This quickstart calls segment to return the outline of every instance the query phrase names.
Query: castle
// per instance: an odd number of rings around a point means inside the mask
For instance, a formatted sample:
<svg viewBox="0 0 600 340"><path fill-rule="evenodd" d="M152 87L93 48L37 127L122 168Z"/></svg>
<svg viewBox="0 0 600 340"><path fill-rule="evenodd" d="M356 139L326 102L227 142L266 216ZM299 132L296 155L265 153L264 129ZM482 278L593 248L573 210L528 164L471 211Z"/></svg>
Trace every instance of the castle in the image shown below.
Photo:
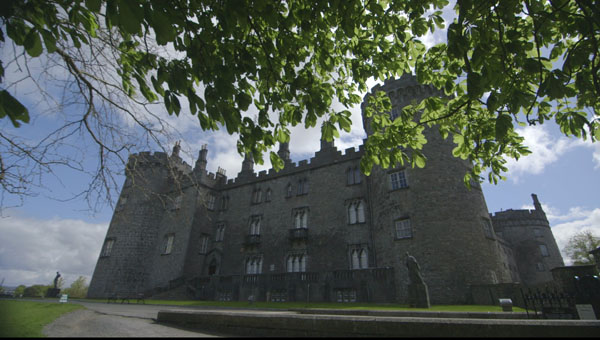
<svg viewBox="0 0 600 340"><path fill-rule="evenodd" d="M405 263L407 251L418 260L433 304L459 304L472 302L471 286L516 283L533 285L552 280L551 268L565 266L538 197L532 194L535 210L511 210L489 214L480 186L476 183L468 190L462 179L471 164L452 156L453 143L433 130L426 130L428 142L422 151L428 159L426 168L399 167L391 169L374 168L370 176L363 176L358 169L363 147L338 151L332 142L321 141L321 149L309 160L292 163L287 143L280 144L278 154L285 162L284 170L254 173L251 156L244 159L241 171L235 179L228 179L220 168L216 174L206 172L208 149L203 147L193 168L181 160L177 144L171 154L144 152L130 156L126 169L126 178L88 290L88 298L98 298L176 291L195 299L244 301L250 297L259 301L406 302L407 270ZM392 114L412 100L442 94L432 87L418 84L414 76L407 75L374 87L372 91L386 91L392 100ZM363 116L365 129L369 135L369 121Z"/></svg>

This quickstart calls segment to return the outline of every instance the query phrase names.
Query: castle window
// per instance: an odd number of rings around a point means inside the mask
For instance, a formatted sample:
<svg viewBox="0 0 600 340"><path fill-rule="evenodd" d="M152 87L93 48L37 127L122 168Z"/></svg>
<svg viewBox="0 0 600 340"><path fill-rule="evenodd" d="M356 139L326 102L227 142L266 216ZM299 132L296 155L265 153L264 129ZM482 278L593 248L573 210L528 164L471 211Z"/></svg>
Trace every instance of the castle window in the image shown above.
<svg viewBox="0 0 600 340"><path fill-rule="evenodd" d="M363 200L358 200L350 203L348 207L348 223L351 224L361 223L365 223L365 204Z"/></svg>
<svg viewBox="0 0 600 340"><path fill-rule="evenodd" d="M359 184L361 183L361 175L359 167L351 167L346 170L347 177L347 183L348 185Z"/></svg>
<svg viewBox="0 0 600 340"><path fill-rule="evenodd" d="M262 273L262 263L263 261L262 256L252 256L254 257L247 258L245 262L246 274L258 274Z"/></svg>
<svg viewBox="0 0 600 340"><path fill-rule="evenodd" d="M363 269L368 268L368 253L366 248L355 248L357 249L352 249L350 254L351 260L351 269Z"/></svg>
<svg viewBox="0 0 600 340"><path fill-rule="evenodd" d="M208 235L203 235L200 240L200 249L199 253L202 254L206 254L208 251L209 238Z"/></svg>
<svg viewBox="0 0 600 340"><path fill-rule="evenodd" d="M101 257L106 257L110 256L115 240L114 238L109 238L111 239L106 239L103 249Z"/></svg>
<svg viewBox="0 0 600 340"><path fill-rule="evenodd" d="M260 235L260 229L261 217L259 216L252 216L250 219L250 235Z"/></svg>
<svg viewBox="0 0 600 340"><path fill-rule="evenodd" d="M252 203L256 204L261 203L262 199L262 191L260 188L253 190L253 194Z"/></svg>
<svg viewBox="0 0 600 340"><path fill-rule="evenodd" d="M535 237L542 237L542 234L540 229L539 228L535 228L533 229Z"/></svg>
<svg viewBox="0 0 600 340"><path fill-rule="evenodd" d="M218 224L217 224L215 240L216 242L220 242L223 241L225 229L225 225L224 223L220 223Z"/></svg>
<svg viewBox="0 0 600 340"><path fill-rule="evenodd" d="M214 210L215 206L216 197L214 195L210 194L209 194L207 198L206 205L208 210Z"/></svg>
<svg viewBox="0 0 600 340"><path fill-rule="evenodd" d="M543 255L541 256L548 257L549 255L549 253L546 245L544 244L540 244L539 246L541 254Z"/></svg>
<svg viewBox="0 0 600 340"><path fill-rule="evenodd" d="M271 200L271 198L272 192L270 188L269 187L266 191L265 196L265 202L270 202Z"/></svg>
<svg viewBox="0 0 600 340"><path fill-rule="evenodd" d="M305 272L306 270L306 255L304 254L293 254L288 256L287 261L287 272Z"/></svg>
<svg viewBox="0 0 600 340"><path fill-rule="evenodd" d="M291 197L292 195L292 185L290 184L289 183L286 189L286 197Z"/></svg>
<svg viewBox="0 0 600 340"><path fill-rule="evenodd" d="M395 172L390 174L389 179L390 177L390 185L392 190L395 190L403 188L407 188L408 186L405 170L400 170L402 171Z"/></svg>
<svg viewBox="0 0 600 340"><path fill-rule="evenodd" d="M356 290L354 289L336 289L334 291L337 297L337 302L356 302Z"/></svg>
<svg viewBox="0 0 600 340"><path fill-rule="evenodd" d="M545 267L543 263L539 262L537 263L536 264L536 268L538 272L542 272L545 271Z"/></svg>
<svg viewBox="0 0 600 340"><path fill-rule="evenodd" d="M306 179L302 179L298 181L297 194L297 195L301 195L309 193L308 192L308 180Z"/></svg>
<svg viewBox="0 0 600 340"><path fill-rule="evenodd" d="M412 228L410 219L406 218L406 219L395 220L395 229L396 239L400 239L411 238L413 237Z"/></svg>
<svg viewBox="0 0 600 340"><path fill-rule="evenodd" d="M297 229L306 229L308 228L307 224L308 214L308 209L306 208L301 208L299 209L295 209L294 212L294 227Z"/></svg>
<svg viewBox="0 0 600 340"><path fill-rule="evenodd" d="M221 199L221 210L226 210L228 209L229 201L229 197L227 196L222 196Z"/></svg>
<svg viewBox="0 0 600 340"><path fill-rule="evenodd" d="M494 234L493 227L490 220L484 218L483 220L482 218L482 225L485 237L492 239L494 239Z"/></svg>
<svg viewBox="0 0 600 340"><path fill-rule="evenodd" d="M169 254L172 252L172 248L174 240L174 234L166 234L163 240L162 254L165 255Z"/></svg>

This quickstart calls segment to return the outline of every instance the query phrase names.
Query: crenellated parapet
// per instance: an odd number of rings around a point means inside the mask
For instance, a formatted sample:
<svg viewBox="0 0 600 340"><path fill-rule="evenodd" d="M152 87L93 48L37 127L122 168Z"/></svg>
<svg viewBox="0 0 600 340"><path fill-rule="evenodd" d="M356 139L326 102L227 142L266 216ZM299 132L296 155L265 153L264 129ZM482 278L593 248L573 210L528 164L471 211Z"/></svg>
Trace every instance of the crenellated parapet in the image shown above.
<svg viewBox="0 0 600 340"><path fill-rule="evenodd" d="M292 175L330 165L333 163L341 163L349 161L355 161L361 157L364 153L364 145L360 144L358 151L354 147L345 149L344 154L333 145L328 145L326 149L322 149L316 152L314 157L307 160L301 160L296 163L289 161L282 170L277 171L273 168L261 171L257 174L250 169L241 172L242 176L227 180L225 189L250 183L265 181L284 176Z"/></svg>

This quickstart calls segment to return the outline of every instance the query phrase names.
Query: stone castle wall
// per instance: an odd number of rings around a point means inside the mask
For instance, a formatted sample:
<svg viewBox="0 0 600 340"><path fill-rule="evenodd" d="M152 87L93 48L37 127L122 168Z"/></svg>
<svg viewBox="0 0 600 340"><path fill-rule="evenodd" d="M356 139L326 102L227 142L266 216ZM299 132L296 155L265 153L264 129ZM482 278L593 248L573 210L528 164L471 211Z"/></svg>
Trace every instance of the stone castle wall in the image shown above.
<svg viewBox="0 0 600 340"><path fill-rule="evenodd" d="M428 131L427 137L429 141L422 152L429 158L425 169L402 168L386 169L374 168L371 175L348 178L348 172L358 168L363 148L338 151L332 143L323 142L313 158L295 164L285 157L286 168L277 173L273 169L254 174L252 160L246 157L241 171L235 179L228 179L221 173L214 174L206 172L207 149L203 148L194 169L180 160L176 149L171 156L162 153L141 153L131 157L121 199L107 233L107 239L114 242L110 256L100 256L90 285L89 296L96 297L152 291L178 282L186 285L196 298L246 300L251 294L260 300L289 301L309 299L316 301L336 301L340 298L375 302L406 302L406 251L418 259L433 304L466 303L470 298L470 286L514 282L516 274L511 272L510 241L497 238L493 231L486 233L486 226L491 224L483 193L476 183L472 189L464 187L463 176L469 168L468 162L452 157L452 139L443 140L436 132ZM399 109L411 99L440 94L428 87L420 86L409 76L375 88L389 92L394 106ZM408 184L407 188L391 189L391 175L403 169ZM396 221L410 219L410 237L398 237ZM362 201L364 214L359 221L351 221L348 208ZM301 258L302 273L288 273L296 264L292 262ZM298 228L296 217L300 213L307 217ZM171 236L173 241L169 251L165 253L165 242ZM255 221L260 220L260 231L257 236ZM282 145L280 155L287 155Z"/></svg>

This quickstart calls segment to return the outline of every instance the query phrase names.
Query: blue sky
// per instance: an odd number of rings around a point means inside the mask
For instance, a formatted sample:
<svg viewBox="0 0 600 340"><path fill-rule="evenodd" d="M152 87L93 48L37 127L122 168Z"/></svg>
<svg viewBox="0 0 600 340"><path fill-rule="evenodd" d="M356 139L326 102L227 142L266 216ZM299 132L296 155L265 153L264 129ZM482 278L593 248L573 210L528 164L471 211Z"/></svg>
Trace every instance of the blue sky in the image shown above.
<svg viewBox="0 0 600 340"><path fill-rule="evenodd" d="M56 177L48 176L45 184L49 190L44 190L36 197L28 197L22 206L4 209L0 221L0 279L5 278L5 285L32 284L50 284L56 271L60 271L67 285L81 275L91 278L112 214L112 208L108 205L91 215L84 200L58 201L54 197L64 197L86 185L87 178L71 171L59 170ZM510 160L507 180L494 185L486 182L482 185L489 212L511 209L533 209L531 193L537 194L548 216L559 247L563 248L567 240L576 232L587 229L600 236L600 201L598 197L600 186L600 143L593 143L563 137L553 123L519 130L534 153L517 161ZM208 143L209 155L208 171L215 172L218 166L225 169L229 178L233 178L240 171L242 159L235 151L235 137L229 136L223 132L205 133L188 128L190 140L182 141L184 156L189 164L193 164L200 145ZM319 148L319 129L306 130L300 126L292 129L291 151L294 162L310 158ZM335 144L340 150L359 145L364 135L358 109L354 109L354 124L352 133L344 133ZM25 135L40 128L36 126L23 126L20 131ZM256 171L271 168L268 163L254 167ZM49 122L41 118L34 123L48 127ZM1 129L11 129L3 121ZM119 185L124 180L121 175ZM62 183L57 182L56 178L60 178Z"/></svg>
<svg viewBox="0 0 600 340"><path fill-rule="evenodd" d="M92 215L84 198L62 201L84 188L91 178L82 173L58 167L54 175L45 174L40 183L45 187L37 190L38 196L28 198L21 204L17 198L4 194L3 209L0 218L0 278L8 286L40 284L51 284L56 272L60 270L67 286L81 275L91 278L112 214L112 208L106 205L100 206ZM494 185L486 183L482 185L489 212L511 209L533 209L531 194L536 193L549 219L558 245L562 249L570 237L578 231L591 230L600 237L600 144L564 137L553 122L542 125L517 129L534 153L517 161L509 160L507 180ZM33 60L29 66L38 85L27 79L10 88L11 92L29 106L33 122L15 130L6 119L0 122L0 132L12 133L30 144L57 126L61 119L76 117L78 107L76 103L64 111L59 111L38 99L63 95L50 84L37 76L42 73L51 74L50 79L64 79L64 70L54 67L50 73L44 64ZM166 143L169 149L178 138L182 140L182 155L189 164L193 164L202 145L207 143L209 151L208 171L215 172L219 166L225 169L229 178L234 178L241 168L242 158L236 151L236 138L221 131L211 133L201 132L195 118L185 114L176 119L167 115L159 106L149 109L169 124L168 129L171 137ZM320 133L318 129L306 130L301 126L292 128L290 147L293 161L308 159L319 149ZM76 154L86 167L93 170L97 162L97 152L87 135L74 135L67 146L56 153L69 156ZM364 137L359 108L354 108L352 119L354 123L351 133L343 133L335 145L341 150L358 146ZM7 81L21 79L22 64L5 64ZM445 30L439 30L423 39L429 46L444 40ZM158 151L149 144L136 144L134 151ZM117 120L122 119L122 130L127 132L131 121L126 117L117 115ZM12 48L7 42L0 51L4 62ZM266 156L266 164L254 167L256 171L271 168ZM448 21L453 15L450 7L443 12ZM117 174L117 182L120 186L125 178ZM0 139L0 152L5 147Z"/></svg>

